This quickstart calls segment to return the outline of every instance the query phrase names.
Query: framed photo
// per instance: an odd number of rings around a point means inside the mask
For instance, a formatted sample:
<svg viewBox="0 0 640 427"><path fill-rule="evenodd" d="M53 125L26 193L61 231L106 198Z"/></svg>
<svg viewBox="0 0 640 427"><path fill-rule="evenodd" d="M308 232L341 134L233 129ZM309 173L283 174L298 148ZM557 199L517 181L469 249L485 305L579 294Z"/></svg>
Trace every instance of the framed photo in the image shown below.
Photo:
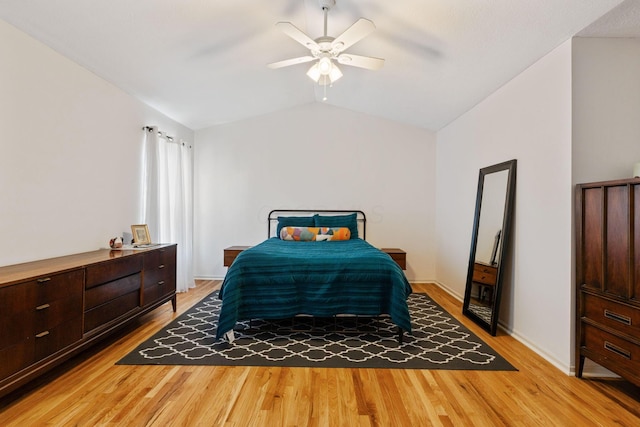
<svg viewBox="0 0 640 427"><path fill-rule="evenodd" d="M151 244L151 240L148 227L146 224L140 224L138 225L132 225L131 228L133 236L134 244L137 245L142 245Z"/></svg>

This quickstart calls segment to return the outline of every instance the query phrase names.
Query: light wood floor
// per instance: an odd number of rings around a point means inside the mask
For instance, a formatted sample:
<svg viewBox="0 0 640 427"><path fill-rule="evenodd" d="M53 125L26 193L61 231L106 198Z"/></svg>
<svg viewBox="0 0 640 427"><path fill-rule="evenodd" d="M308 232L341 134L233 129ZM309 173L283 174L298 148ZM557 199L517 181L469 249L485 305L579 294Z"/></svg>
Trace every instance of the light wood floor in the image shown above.
<svg viewBox="0 0 640 427"><path fill-rule="evenodd" d="M460 303L433 284L416 284L414 290L427 293L516 366L519 372L443 371L413 370L228 367L168 366L118 366L114 363L175 317L168 304L144 317L141 321L99 346L73 359L22 389L0 400L0 426L94 426L98 425L139 426L466 426L520 425L525 426L636 426L640 425L640 389L620 380L581 380L564 374L511 337L503 334L493 338L462 317ZM178 315L216 288L220 282L199 282L196 289L178 296Z"/></svg>

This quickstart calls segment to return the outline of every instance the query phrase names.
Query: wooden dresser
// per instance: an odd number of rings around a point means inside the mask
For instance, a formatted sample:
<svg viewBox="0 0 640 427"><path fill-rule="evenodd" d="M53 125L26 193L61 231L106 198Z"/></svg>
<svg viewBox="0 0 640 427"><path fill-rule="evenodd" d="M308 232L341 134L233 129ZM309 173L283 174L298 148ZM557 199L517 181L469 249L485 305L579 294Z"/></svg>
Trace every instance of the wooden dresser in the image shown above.
<svg viewBox="0 0 640 427"><path fill-rule="evenodd" d="M629 179L576 185L576 275L577 305L575 360L577 378L582 376L585 358L590 359L640 387L640 179Z"/></svg>
<svg viewBox="0 0 640 427"><path fill-rule="evenodd" d="M0 268L0 397L50 369L139 316L169 301L176 311L176 245L162 245L142 250L111 251L107 249L15 265Z"/></svg>

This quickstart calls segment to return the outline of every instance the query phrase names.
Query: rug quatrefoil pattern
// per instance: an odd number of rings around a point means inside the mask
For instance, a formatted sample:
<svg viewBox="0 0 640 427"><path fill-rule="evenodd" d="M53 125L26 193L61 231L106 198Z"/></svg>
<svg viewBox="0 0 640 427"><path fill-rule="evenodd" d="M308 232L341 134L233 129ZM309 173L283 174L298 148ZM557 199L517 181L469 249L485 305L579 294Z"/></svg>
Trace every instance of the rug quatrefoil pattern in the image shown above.
<svg viewBox="0 0 640 427"><path fill-rule="evenodd" d="M117 364L201 365L312 367L342 368L346 367L367 368L508 370L516 370L513 366L483 341L455 319L425 294L413 293L408 300L413 330L411 334L405 333L402 345L398 343L397 328L388 318L366 319L347 316L336 319L315 319L300 317L293 320L240 322L236 325L233 343L215 339L216 326L221 303L215 291L121 360Z"/></svg>

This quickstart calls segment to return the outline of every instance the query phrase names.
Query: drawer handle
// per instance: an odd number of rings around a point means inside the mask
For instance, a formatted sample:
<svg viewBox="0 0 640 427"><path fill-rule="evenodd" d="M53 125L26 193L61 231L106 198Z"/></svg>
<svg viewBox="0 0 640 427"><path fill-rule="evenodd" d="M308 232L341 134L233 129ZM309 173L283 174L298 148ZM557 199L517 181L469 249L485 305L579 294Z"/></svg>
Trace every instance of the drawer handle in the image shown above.
<svg viewBox="0 0 640 427"><path fill-rule="evenodd" d="M165 266L166 265L162 264L161 265L160 264L158 268L161 269L165 268Z"/></svg>
<svg viewBox="0 0 640 427"><path fill-rule="evenodd" d="M607 309L605 309L604 312L604 317L618 322L626 325L631 326L632 324L632 320L630 317L619 314L618 314Z"/></svg>
<svg viewBox="0 0 640 427"><path fill-rule="evenodd" d="M46 309L50 307L50 304L42 304L44 305L37 306L36 309L37 311Z"/></svg>
<svg viewBox="0 0 640 427"><path fill-rule="evenodd" d="M631 359L631 352L623 349L605 340L604 344L604 348L612 352L629 360Z"/></svg>
<svg viewBox="0 0 640 427"><path fill-rule="evenodd" d="M45 283L51 280L50 276L45 278L41 278L37 279L37 282L40 283Z"/></svg>
<svg viewBox="0 0 640 427"><path fill-rule="evenodd" d="M160 281L156 284L158 285L159 285L159 286L164 284L166 282L164 281Z"/></svg>
<svg viewBox="0 0 640 427"><path fill-rule="evenodd" d="M49 331L46 331L42 332L36 335L36 338L41 338L48 335L49 333Z"/></svg>

